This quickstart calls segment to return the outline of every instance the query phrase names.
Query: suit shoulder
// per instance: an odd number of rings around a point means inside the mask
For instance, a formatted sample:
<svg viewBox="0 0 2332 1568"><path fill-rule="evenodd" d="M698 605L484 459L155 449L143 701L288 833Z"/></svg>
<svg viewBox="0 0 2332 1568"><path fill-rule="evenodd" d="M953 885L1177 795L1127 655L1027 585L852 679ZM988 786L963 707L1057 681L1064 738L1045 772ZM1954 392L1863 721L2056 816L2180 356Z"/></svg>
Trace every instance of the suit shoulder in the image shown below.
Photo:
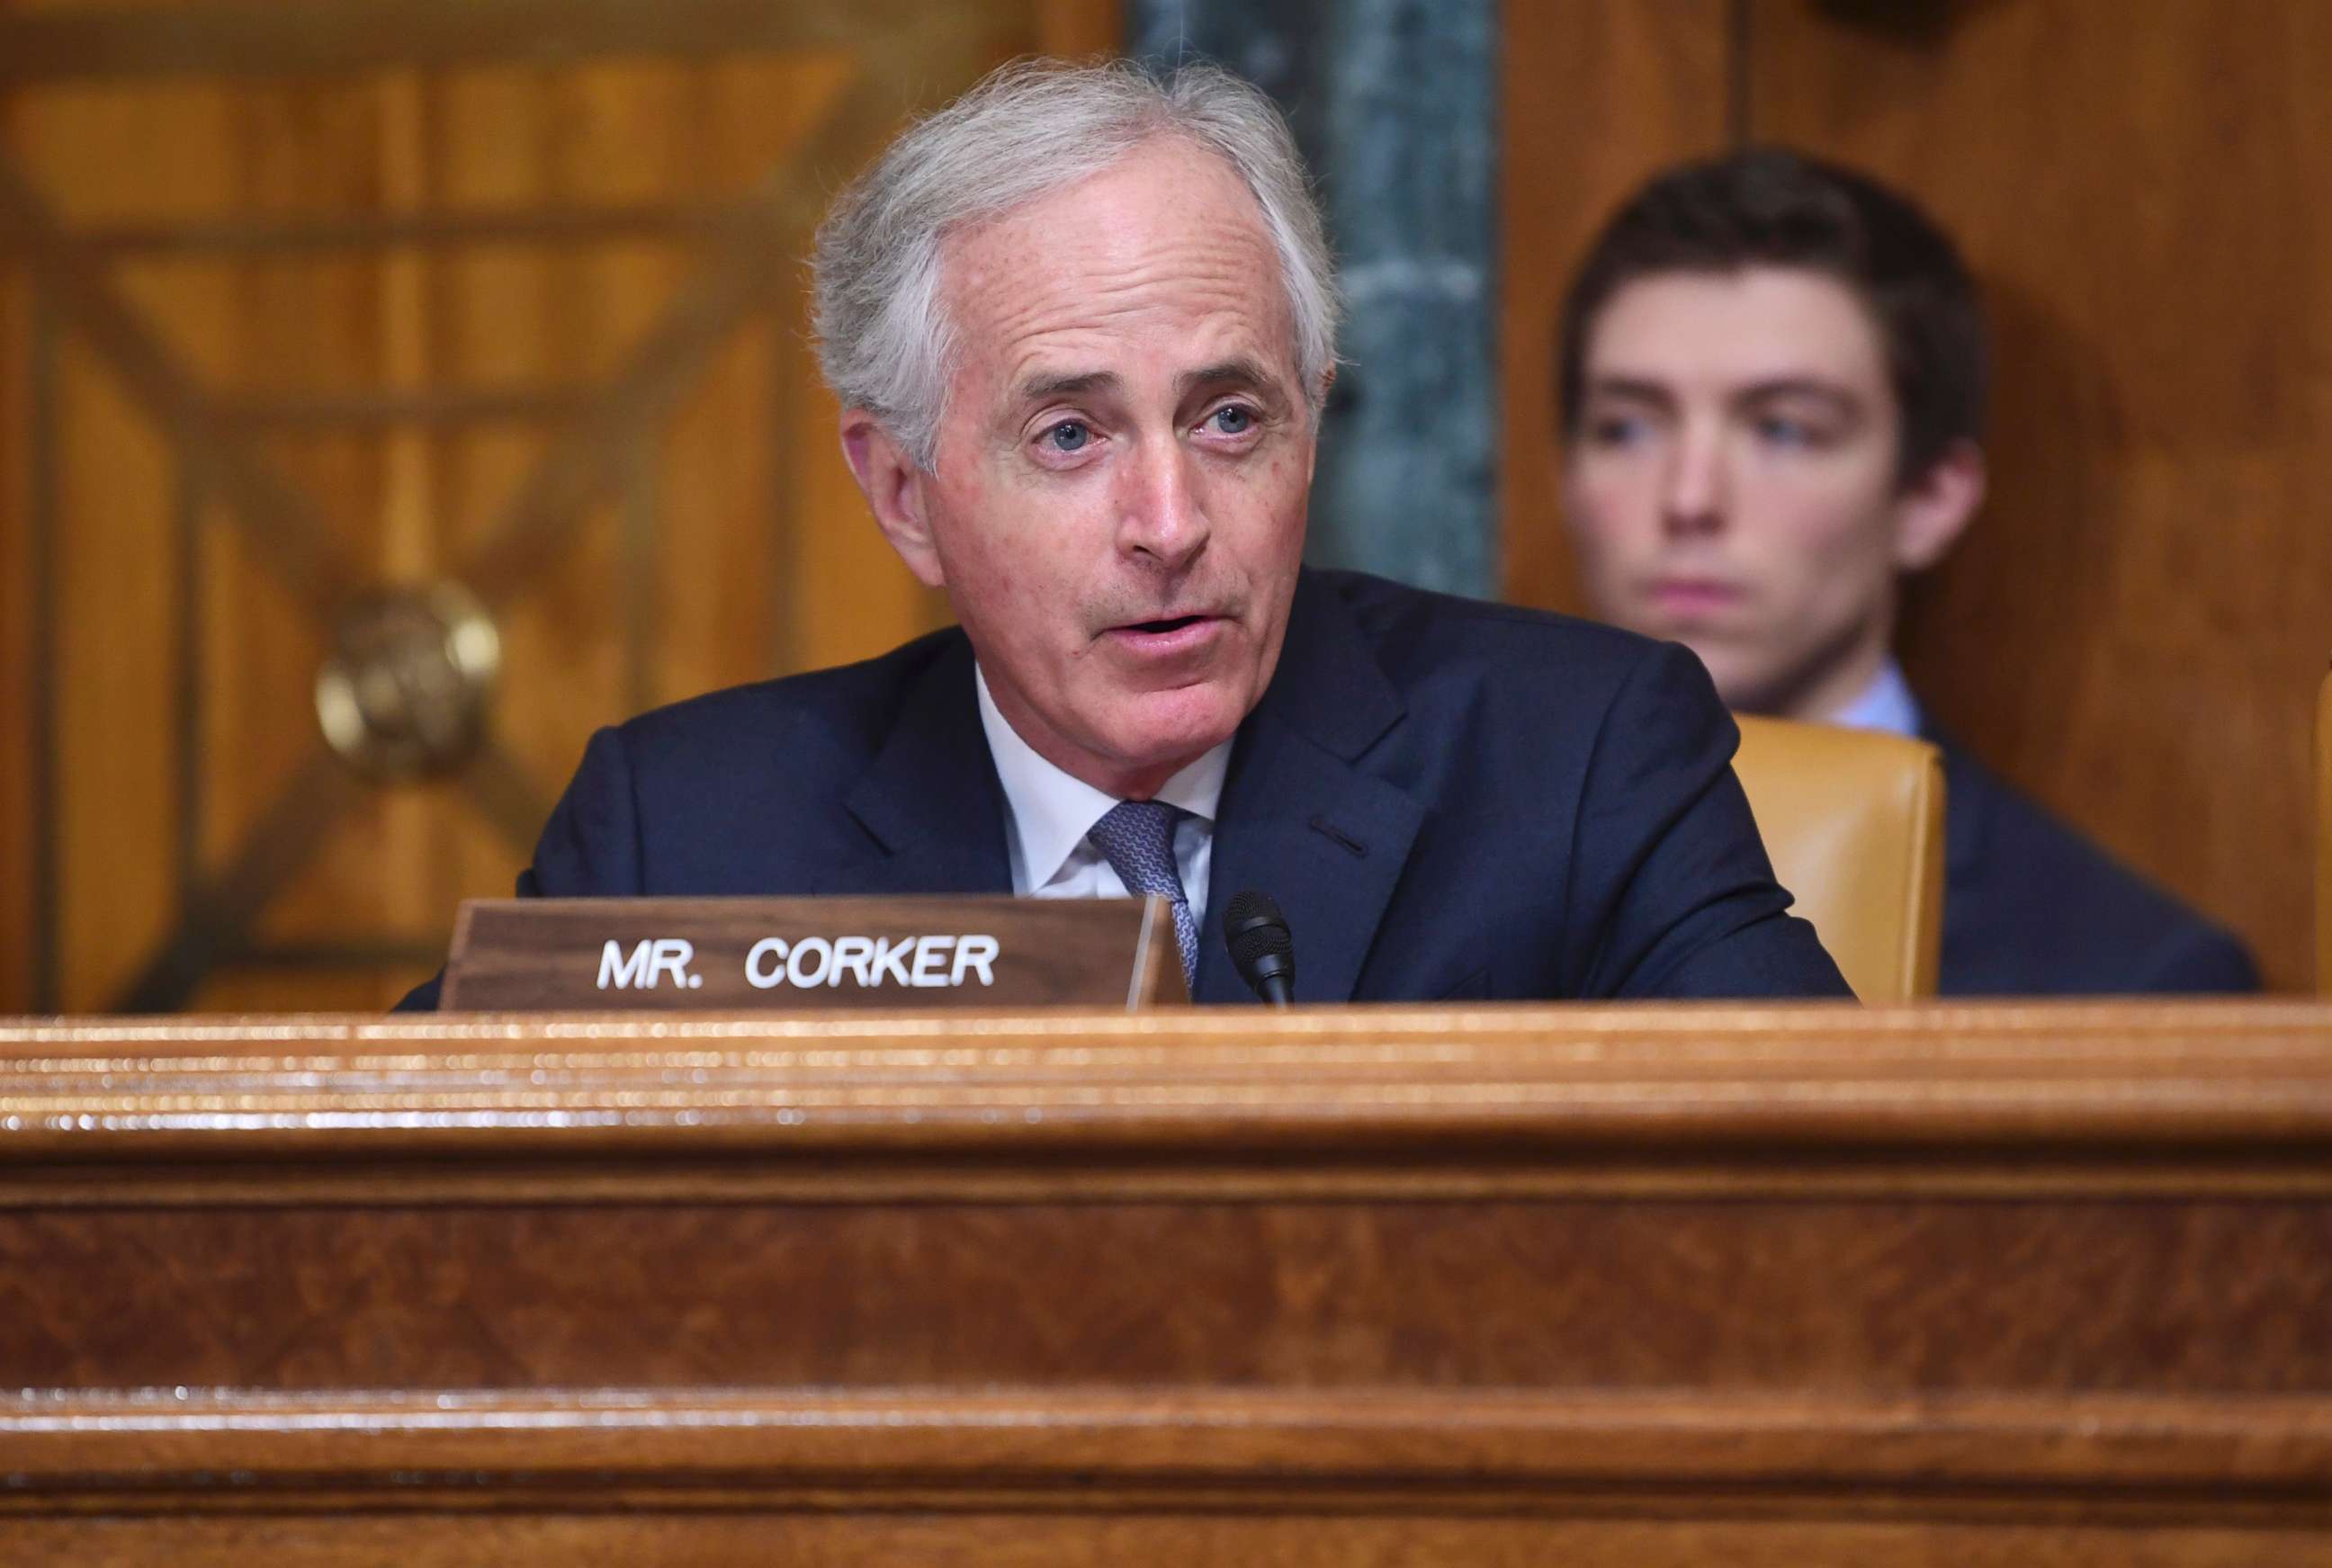
<svg viewBox="0 0 2332 1568"><path fill-rule="evenodd" d="M2125 929L2205 923L2199 914L1955 747L1949 751L1948 789L1973 792L1981 809L1983 837L1979 847L1986 873L2032 889L2050 889L2050 901L2066 912L2114 920Z"/></svg>
<svg viewBox="0 0 2332 1568"><path fill-rule="evenodd" d="M1434 592L1355 572L1320 572L1323 587L1341 598L1386 670L1395 676L1444 669L1455 663L1480 667L1484 673L1536 683L1558 672L1571 684L1623 680L1665 645L1634 632L1560 613Z"/></svg>
<svg viewBox="0 0 2332 1568"><path fill-rule="evenodd" d="M1990 933L2005 937L2020 957L1998 953L1999 965L2025 961L2039 966L2026 989L2081 992L2254 989L2257 981L2251 958L2240 940L1993 773L1957 746L1946 744L1947 789L1961 808L1949 813L1954 827L1969 827L1979 836L1965 855L1951 855L1947 897L1979 902ZM1967 931L1963 944L1983 940L1983 931Z"/></svg>
<svg viewBox="0 0 2332 1568"><path fill-rule="evenodd" d="M888 733L921 675L962 641L961 631L953 627L919 638L871 660L717 690L643 712L616 727L633 756L690 756L709 748L727 751L744 745L765 745L799 759L798 747L870 752Z"/></svg>
<svg viewBox="0 0 2332 1568"><path fill-rule="evenodd" d="M756 789L781 789L805 799L844 787L865 769L892 733L921 676L961 644L961 632L951 628L914 640L875 659L710 692L636 715L614 728L615 745L645 803L686 806L728 781L750 780Z"/></svg>
<svg viewBox="0 0 2332 1568"><path fill-rule="evenodd" d="M1358 640L1352 655L1365 658L1406 710L1398 743L1434 759L1443 785L1461 759L1486 777L1533 777L1532 793L1579 789L1597 757L1619 757L1624 769L1638 760L1716 747L1729 759L1735 731L1700 661L1686 647L1563 615L1427 592L1359 574L1323 573L1322 589L1335 595Z"/></svg>

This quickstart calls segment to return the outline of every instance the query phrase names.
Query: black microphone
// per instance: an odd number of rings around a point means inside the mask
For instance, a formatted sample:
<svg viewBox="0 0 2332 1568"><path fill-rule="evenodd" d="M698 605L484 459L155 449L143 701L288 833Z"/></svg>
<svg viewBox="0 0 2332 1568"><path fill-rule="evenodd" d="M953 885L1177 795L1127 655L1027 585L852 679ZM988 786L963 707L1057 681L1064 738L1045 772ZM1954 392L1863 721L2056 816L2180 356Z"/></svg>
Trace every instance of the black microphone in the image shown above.
<svg viewBox="0 0 2332 1568"><path fill-rule="evenodd" d="M1292 935L1285 916L1273 898L1258 891L1247 890L1232 896L1221 920L1224 936L1237 970L1262 999L1273 1005L1286 1006L1292 1001L1295 971Z"/></svg>

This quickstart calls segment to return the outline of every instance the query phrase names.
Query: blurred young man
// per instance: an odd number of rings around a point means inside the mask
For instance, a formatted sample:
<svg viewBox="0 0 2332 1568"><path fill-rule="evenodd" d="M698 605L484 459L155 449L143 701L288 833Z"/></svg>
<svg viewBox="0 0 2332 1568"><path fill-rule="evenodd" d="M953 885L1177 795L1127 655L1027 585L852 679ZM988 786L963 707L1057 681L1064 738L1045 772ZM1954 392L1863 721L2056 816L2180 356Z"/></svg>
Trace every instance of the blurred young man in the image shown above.
<svg viewBox="0 0 2332 1568"><path fill-rule="evenodd" d="M1735 711L1920 734L1942 746L1947 763L1947 884L1941 990L1961 995L2249 990L2257 978L2241 945L2011 790L1928 723L1890 651L1902 577L1941 559L1980 505L1987 482L1981 441L1987 375L1984 324L1973 282L1948 239L1907 200L1854 173L1777 149L1760 149L1661 174L1619 209L1591 251L1566 299L1559 368L1567 515L1597 613L1626 627L1691 646Z"/></svg>

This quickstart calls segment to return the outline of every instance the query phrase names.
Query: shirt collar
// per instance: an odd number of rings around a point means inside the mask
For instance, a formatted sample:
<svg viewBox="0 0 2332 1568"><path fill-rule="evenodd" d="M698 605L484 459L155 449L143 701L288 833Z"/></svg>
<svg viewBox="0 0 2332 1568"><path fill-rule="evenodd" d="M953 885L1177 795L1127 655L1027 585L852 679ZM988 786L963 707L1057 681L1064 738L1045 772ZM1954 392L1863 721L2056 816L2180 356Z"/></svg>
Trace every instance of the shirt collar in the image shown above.
<svg viewBox="0 0 2332 1568"><path fill-rule="evenodd" d="M1913 738L1919 732L1920 712L1899 664L1890 657L1859 694L1827 721L1842 726L1883 731Z"/></svg>
<svg viewBox="0 0 2332 1568"><path fill-rule="evenodd" d="M1007 801L1025 886L1031 890L1046 885L1084 843L1094 824L1119 800L1066 772L1037 753L1011 726L996 704L984 674L975 665L975 682L980 717ZM1156 797L1212 827L1226 778L1232 741L1226 740L1174 774L1159 789Z"/></svg>

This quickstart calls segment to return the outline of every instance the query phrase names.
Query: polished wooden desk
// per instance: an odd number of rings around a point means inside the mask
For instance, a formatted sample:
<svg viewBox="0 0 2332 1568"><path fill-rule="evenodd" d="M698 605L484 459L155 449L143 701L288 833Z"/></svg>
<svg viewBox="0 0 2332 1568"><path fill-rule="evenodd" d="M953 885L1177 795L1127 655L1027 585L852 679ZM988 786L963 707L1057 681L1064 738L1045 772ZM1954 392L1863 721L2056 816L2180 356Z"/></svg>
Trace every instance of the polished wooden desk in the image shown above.
<svg viewBox="0 0 2332 1568"><path fill-rule="evenodd" d="M2033 1007L1387 1009L719 1019L94 1021L0 1026L0 1562L44 1563L2332 1563L2332 1006L2260 1002Z"/></svg>

